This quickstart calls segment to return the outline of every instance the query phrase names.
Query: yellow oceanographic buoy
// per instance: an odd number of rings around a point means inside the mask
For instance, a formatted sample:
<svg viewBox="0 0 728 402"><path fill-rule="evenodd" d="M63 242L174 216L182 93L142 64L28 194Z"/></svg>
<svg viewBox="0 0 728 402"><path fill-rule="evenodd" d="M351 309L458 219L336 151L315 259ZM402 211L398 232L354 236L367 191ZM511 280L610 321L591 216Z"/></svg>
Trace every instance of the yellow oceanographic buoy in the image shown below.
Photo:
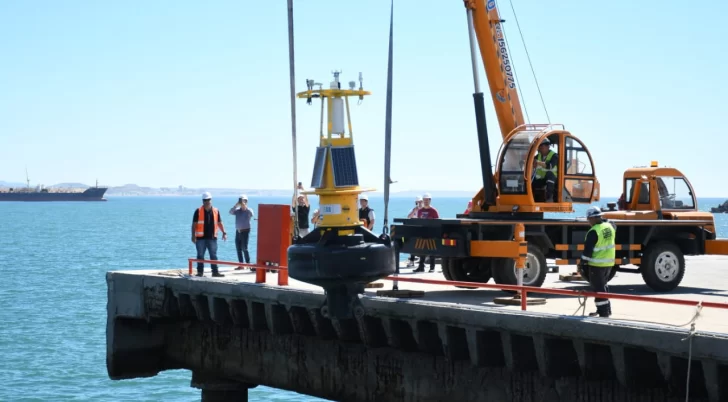
<svg viewBox="0 0 728 402"><path fill-rule="evenodd" d="M321 116L320 143L317 147L311 185L313 190L302 194L316 194L319 198L320 221L316 228L304 237L296 237L288 250L288 268L290 278L323 287L328 297L321 311L324 316L339 318L364 315L357 295L363 292L366 284L396 272L395 251L389 236L385 234L378 236L363 226L359 218L358 197L362 192L375 190L360 187L358 178L348 97L356 97L360 100L371 92L363 90L360 72L358 90L355 81L349 81L349 89L342 89L338 72L333 72L334 78L328 90L311 80L307 80L308 89L297 94L297 98L306 98L309 105L315 97L321 99ZM327 119L324 123L324 108L327 112Z"/></svg>

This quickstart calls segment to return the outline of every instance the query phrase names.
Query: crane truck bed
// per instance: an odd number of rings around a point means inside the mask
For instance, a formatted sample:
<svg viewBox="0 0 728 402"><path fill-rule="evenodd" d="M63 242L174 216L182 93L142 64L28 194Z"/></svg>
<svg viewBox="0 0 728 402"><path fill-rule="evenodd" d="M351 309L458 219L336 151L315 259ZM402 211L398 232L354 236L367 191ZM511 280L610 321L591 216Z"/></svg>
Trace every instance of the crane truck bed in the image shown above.
<svg viewBox="0 0 728 402"><path fill-rule="evenodd" d="M578 219L497 219L460 217L455 219L395 219L392 228L392 237L398 245L398 252L442 258L443 274L447 280L487 283L492 278L497 284L517 284L514 259L497 257L501 241L512 240L517 222L524 225L528 251L523 280L523 285L540 287L545 282L547 271L546 259L554 259L557 266L578 264L586 233L590 227L586 221ZM669 291L677 288L684 275L686 267L684 256L711 254L728 255L728 239L717 239L714 231L710 230L714 225L713 220L611 219L617 225L616 252L615 265L610 275L610 279L618 272L640 273L648 286L657 291Z"/></svg>

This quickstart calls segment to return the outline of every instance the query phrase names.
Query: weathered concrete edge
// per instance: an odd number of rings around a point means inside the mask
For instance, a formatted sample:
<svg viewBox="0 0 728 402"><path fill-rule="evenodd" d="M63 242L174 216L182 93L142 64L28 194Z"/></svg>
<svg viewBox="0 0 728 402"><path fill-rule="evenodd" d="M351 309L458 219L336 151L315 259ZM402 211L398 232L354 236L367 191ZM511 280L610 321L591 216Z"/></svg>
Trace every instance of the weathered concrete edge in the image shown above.
<svg viewBox="0 0 728 402"><path fill-rule="evenodd" d="M467 328L504 331L516 333L572 338L598 343L639 347L649 350L687 357L688 345L683 340L687 335L687 329L670 328L647 323L631 323L576 316L562 316L549 314L447 304L419 300L393 299L366 295L361 300L368 316L406 320L432 321L441 324ZM316 309L325 301L323 294L315 291L266 285L180 277L167 277L141 274L134 271L116 271L107 273L109 288L109 317L125 317L149 320L144 305L144 288L164 287L176 293L201 294L228 299L245 299L262 303L272 303ZM694 359L709 359L728 363L728 334L711 333L698 331L693 338L692 353ZM114 324L108 322L107 327Z"/></svg>

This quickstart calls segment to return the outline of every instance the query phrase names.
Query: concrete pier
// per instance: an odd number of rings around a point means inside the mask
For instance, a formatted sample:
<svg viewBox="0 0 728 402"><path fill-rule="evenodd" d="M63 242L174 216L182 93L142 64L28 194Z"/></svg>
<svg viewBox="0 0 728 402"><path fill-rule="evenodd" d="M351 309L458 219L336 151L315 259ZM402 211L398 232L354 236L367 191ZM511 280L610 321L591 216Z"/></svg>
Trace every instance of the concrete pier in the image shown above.
<svg viewBox="0 0 728 402"><path fill-rule="evenodd" d="M321 291L293 281L288 287L252 283L254 274L236 270L224 278L184 278L185 270L108 272L107 369L112 380L153 376L164 370L184 368L192 371L191 385L201 389L202 400L221 401L245 400L249 389L259 384L335 400L370 401L684 401L688 376L688 349L692 341L689 389L691 401L728 401L728 334L699 331L687 341L688 329L663 325L584 317L543 311L569 300L573 311L575 298L554 298L536 311L522 312L510 307L497 308L486 300L503 292L430 287L424 299L394 299L375 297L373 292L362 298L366 316L353 320L324 319L319 310L324 298ZM719 328L726 323L724 311L704 319ZM648 309L655 305L634 302L628 309ZM617 275L639 282L639 275ZM274 283L276 274L268 274L270 283ZM415 288L403 282L401 288Z"/></svg>

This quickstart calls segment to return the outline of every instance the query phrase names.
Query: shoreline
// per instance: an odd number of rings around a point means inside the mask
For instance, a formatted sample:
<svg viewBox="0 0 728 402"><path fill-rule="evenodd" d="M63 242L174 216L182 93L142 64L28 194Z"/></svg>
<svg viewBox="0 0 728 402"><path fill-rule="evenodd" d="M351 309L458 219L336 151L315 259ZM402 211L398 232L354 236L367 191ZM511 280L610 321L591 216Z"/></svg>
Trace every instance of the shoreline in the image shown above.
<svg viewBox="0 0 728 402"><path fill-rule="evenodd" d="M271 194L241 191L239 192L225 192L217 194L214 189L208 189L213 195L219 198L236 197L243 192L248 196L273 198L290 197L292 193L271 193ZM198 198L199 194L195 193L189 194L130 194L108 193L107 191L106 197L149 197L172 198L170 197L186 198L191 197ZM460 194L439 194L435 191L428 191L435 198L446 198L469 199L474 195ZM414 193L398 194L390 194L390 199L408 199L420 195L420 193ZM380 192L368 192L369 196L375 198L384 198L384 194ZM602 199L605 200L617 199L619 196L603 196ZM714 197L706 197L703 199L723 199ZM309 196L316 196L314 193ZM201 193L206 190L200 190Z"/></svg>

